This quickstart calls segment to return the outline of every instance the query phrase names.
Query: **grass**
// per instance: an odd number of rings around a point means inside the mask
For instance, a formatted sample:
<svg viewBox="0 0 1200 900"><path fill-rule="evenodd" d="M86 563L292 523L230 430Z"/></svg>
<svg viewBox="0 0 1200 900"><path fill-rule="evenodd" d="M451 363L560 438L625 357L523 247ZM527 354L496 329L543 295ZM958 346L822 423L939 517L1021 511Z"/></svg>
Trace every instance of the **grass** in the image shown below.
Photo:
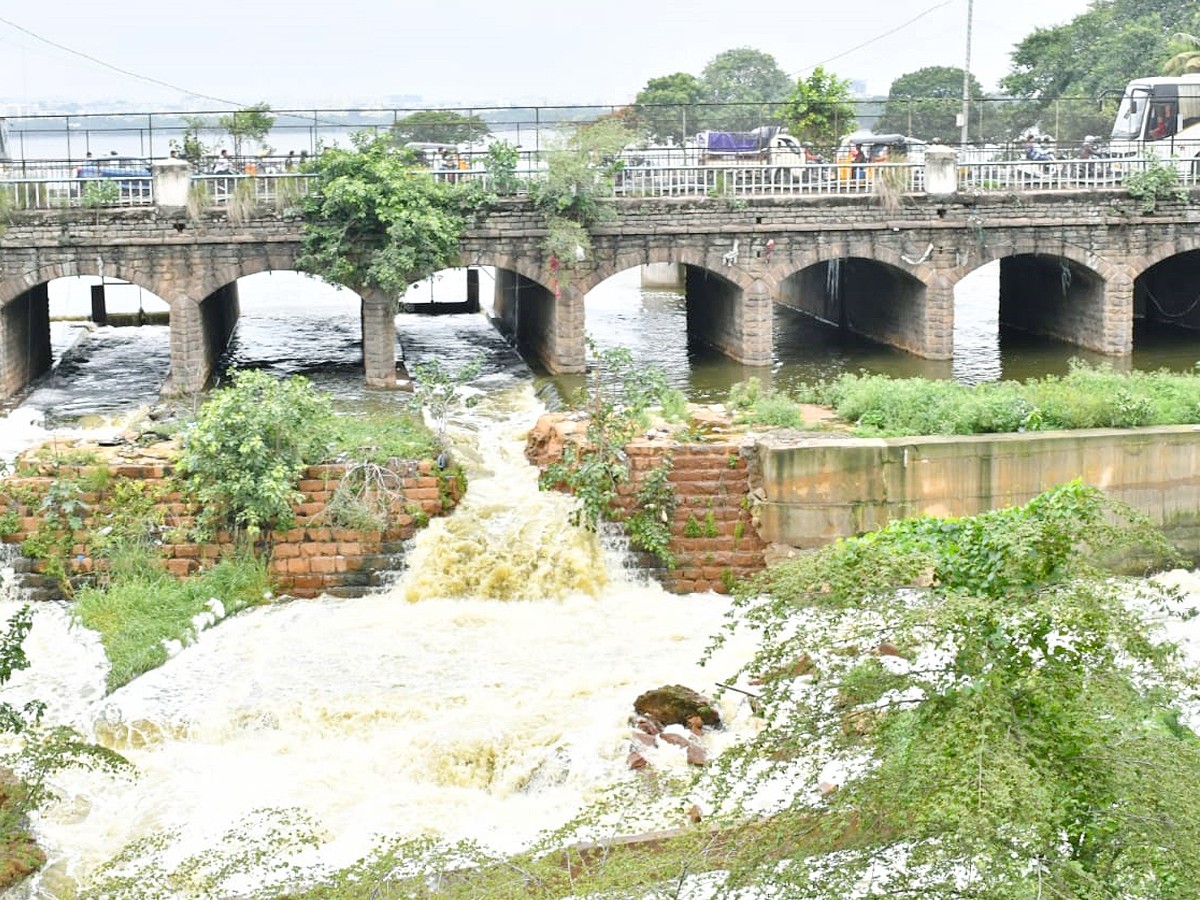
<svg viewBox="0 0 1200 900"><path fill-rule="evenodd" d="M203 573L183 580L172 577L150 550L129 550L114 559L108 583L81 589L75 599L75 615L84 626L99 632L110 666L106 685L111 692L142 674L163 664L169 656L163 641L175 640L186 643L194 637L193 617L206 611L209 598L219 598L228 615L262 601L270 586L266 562L247 553L224 559Z"/></svg>
<svg viewBox="0 0 1200 900"><path fill-rule="evenodd" d="M1073 362L1067 375L1017 382L992 382L976 385L920 379L895 379L880 375L846 375L810 387L788 400L826 405L862 436L956 435L1106 427L1118 428L1200 423L1200 374L1165 371L1120 373L1107 366L1094 366ZM742 392L741 416L754 422L760 405L769 410L780 401L778 395Z"/></svg>
<svg viewBox="0 0 1200 900"><path fill-rule="evenodd" d="M384 464L391 459L421 459L435 457L439 449L436 437L418 416L403 414L384 415L378 414L367 418L339 415L334 420L332 437L335 455L369 463Z"/></svg>

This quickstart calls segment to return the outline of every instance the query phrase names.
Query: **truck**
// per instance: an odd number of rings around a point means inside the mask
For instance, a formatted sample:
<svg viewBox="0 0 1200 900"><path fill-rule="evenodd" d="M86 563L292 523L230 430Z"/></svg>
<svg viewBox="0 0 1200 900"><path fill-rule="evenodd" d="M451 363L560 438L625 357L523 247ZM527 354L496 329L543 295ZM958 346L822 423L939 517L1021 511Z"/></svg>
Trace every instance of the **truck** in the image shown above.
<svg viewBox="0 0 1200 900"><path fill-rule="evenodd" d="M747 132L704 131L697 134L694 141L699 166L740 168L742 176L747 178L762 177L762 169L766 169L766 177L772 181L796 181L804 177L807 160L806 150L797 139L780 126L762 126Z"/></svg>
<svg viewBox="0 0 1200 900"><path fill-rule="evenodd" d="M1109 158L1134 157L1152 153L1164 159L1174 159L1181 174L1200 177L1200 72L1175 76L1161 76L1138 78L1130 81L1124 90L1107 149Z"/></svg>

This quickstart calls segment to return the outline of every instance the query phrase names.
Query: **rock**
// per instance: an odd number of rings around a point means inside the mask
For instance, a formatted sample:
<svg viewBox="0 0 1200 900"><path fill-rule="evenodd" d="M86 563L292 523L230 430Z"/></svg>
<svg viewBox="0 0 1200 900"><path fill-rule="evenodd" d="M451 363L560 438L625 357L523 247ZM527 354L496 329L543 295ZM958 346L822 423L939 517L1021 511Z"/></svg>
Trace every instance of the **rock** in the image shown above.
<svg viewBox="0 0 1200 900"><path fill-rule="evenodd" d="M682 747L686 747L690 745L690 740L685 736L672 732L665 732L660 735L662 740L666 743Z"/></svg>
<svg viewBox="0 0 1200 900"><path fill-rule="evenodd" d="M645 768L648 764L646 758L636 751L631 751L627 757L627 764L630 769L637 770Z"/></svg>
<svg viewBox="0 0 1200 900"><path fill-rule="evenodd" d="M876 649L876 655L881 656L889 656L900 657L901 654L897 646L889 642L882 642Z"/></svg>
<svg viewBox="0 0 1200 900"><path fill-rule="evenodd" d="M579 442L586 435L586 423L572 419L567 413L544 413L538 420L527 436L525 453L528 460L533 464L541 468L551 463L561 460L564 447L568 442Z"/></svg>
<svg viewBox="0 0 1200 900"><path fill-rule="evenodd" d="M805 652L789 666L772 671L763 676L756 676L750 679L749 683L753 685L762 685L765 681L780 678L796 678L811 673L815 667L812 657Z"/></svg>
<svg viewBox="0 0 1200 900"><path fill-rule="evenodd" d="M633 726L640 731L650 735L656 735L662 732L662 724L646 716L638 716L633 721Z"/></svg>
<svg viewBox="0 0 1200 900"><path fill-rule="evenodd" d="M639 730L635 729L631 732L632 741L636 744L653 747L657 746L657 740L655 736Z"/></svg>
<svg viewBox="0 0 1200 900"><path fill-rule="evenodd" d="M699 716L704 725L715 728L721 727L720 716L710 699L682 685L671 685L645 692L634 701L634 710L640 714L649 716L665 725L674 724L686 724L688 719L694 716Z"/></svg>
<svg viewBox="0 0 1200 900"><path fill-rule="evenodd" d="M687 764L697 766L703 766L707 765L707 750L701 745L693 742L688 744L687 751Z"/></svg>
<svg viewBox="0 0 1200 900"><path fill-rule="evenodd" d="M700 735L703 731L704 727L704 723L700 716L696 715L688 717L686 724L689 731L696 735Z"/></svg>
<svg viewBox="0 0 1200 900"><path fill-rule="evenodd" d="M837 791L837 785L831 783L826 781L822 781L818 783L817 788L822 797L828 797Z"/></svg>

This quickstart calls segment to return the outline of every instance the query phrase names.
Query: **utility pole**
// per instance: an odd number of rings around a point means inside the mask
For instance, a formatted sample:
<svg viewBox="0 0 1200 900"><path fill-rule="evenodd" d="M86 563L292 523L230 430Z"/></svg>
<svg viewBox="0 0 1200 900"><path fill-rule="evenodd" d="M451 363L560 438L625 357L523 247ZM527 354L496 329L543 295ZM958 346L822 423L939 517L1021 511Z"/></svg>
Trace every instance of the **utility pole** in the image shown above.
<svg viewBox="0 0 1200 900"><path fill-rule="evenodd" d="M967 0L968 8L966 35L966 48L963 78L961 123L961 132L960 143L964 148L968 142L969 120L969 101L971 49L973 7L973 0Z"/></svg>

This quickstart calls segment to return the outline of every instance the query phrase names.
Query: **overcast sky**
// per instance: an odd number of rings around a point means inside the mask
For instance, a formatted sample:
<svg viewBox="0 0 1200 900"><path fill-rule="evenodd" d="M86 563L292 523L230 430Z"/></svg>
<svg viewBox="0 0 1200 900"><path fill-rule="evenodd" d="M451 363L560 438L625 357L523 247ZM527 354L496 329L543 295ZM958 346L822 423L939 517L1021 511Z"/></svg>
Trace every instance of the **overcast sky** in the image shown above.
<svg viewBox="0 0 1200 900"><path fill-rule="evenodd" d="M120 100L141 104L147 112L186 99L192 109L218 109L266 101L277 109L379 102L400 96L420 97L424 103L461 106L518 103L627 103L650 78L681 71L697 74L720 52L745 45L771 54L788 75L801 78L821 63L840 77L864 81L871 93L885 93L896 76L930 65L964 65L969 0L780 0L689 0L619 0L582 4L564 0L510 0L506 2L347 0L268 2L261 0L202 0L188 3L141 0L34 0L0 3L0 101L17 104L56 99L84 102ZM974 0L971 71L988 90L1008 71L1012 47L1036 28L1066 23L1089 7L1089 0Z"/></svg>

